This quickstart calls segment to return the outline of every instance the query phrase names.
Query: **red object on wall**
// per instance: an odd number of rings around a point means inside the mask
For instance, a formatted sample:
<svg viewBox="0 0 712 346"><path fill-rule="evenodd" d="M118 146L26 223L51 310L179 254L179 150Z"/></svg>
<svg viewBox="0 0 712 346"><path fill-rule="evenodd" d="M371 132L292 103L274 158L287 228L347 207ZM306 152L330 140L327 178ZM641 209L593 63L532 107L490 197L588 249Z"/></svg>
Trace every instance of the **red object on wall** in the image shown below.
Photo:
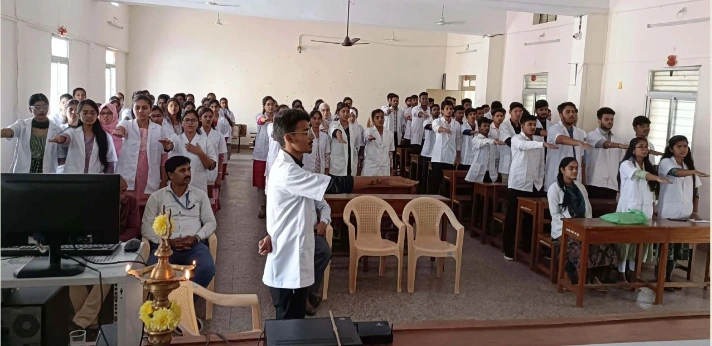
<svg viewBox="0 0 712 346"><path fill-rule="evenodd" d="M532 75L531 74L530 79L532 82L536 81L536 75Z"/></svg>
<svg viewBox="0 0 712 346"><path fill-rule="evenodd" d="M669 55L667 58L667 65L670 67L676 66L677 62L676 55Z"/></svg>
<svg viewBox="0 0 712 346"><path fill-rule="evenodd" d="M65 26L60 26L58 29L58 34L59 32L60 36L64 37L68 32L68 31Z"/></svg>

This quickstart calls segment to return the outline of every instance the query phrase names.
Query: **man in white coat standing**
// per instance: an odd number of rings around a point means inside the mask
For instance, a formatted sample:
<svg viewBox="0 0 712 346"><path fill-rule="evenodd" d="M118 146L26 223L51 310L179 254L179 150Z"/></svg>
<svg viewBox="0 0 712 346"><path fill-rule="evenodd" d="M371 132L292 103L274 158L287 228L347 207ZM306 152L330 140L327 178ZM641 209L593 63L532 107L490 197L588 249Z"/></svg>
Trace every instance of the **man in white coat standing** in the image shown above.
<svg viewBox="0 0 712 346"><path fill-rule="evenodd" d="M619 188L618 177L618 172L620 163L625 153L628 148L628 144L617 143L613 141L614 137L612 130L614 123L614 117L615 113L613 109L607 107L603 107L597 111L598 127L586 135L587 143L593 147L586 151L586 183L585 185L589 198L596 199L616 199Z"/></svg>
<svg viewBox="0 0 712 346"><path fill-rule="evenodd" d="M427 92L421 92L418 97L419 103L411 109L411 117L412 121L411 126L411 149L410 153L419 155L422 149L422 145L424 132L423 124L426 119L430 118L429 99Z"/></svg>
<svg viewBox="0 0 712 346"><path fill-rule="evenodd" d="M561 121L551 126L547 132L546 142L559 145L559 149L546 149L546 177L544 190L547 190L550 185L556 182L559 164L564 157L574 157L578 162L582 162L583 151L592 148L586 141L586 133L575 126L578 119L578 110L573 102L564 102L557 107ZM581 178L581 174L584 169L579 169L577 180L585 184Z"/></svg>

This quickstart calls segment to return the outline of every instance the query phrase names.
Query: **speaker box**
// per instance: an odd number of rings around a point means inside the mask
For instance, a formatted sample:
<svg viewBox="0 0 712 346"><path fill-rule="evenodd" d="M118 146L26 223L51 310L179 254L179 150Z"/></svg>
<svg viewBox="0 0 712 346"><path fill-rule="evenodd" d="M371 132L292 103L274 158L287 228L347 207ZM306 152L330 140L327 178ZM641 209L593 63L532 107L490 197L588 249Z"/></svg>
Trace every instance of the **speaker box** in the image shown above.
<svg viewBox="0 0 712 346"><path fill-rule="evenodd" d="M70 312L70 307L68 291L67 287L33 287L29 288L20 288L11 293L2 303L1 314L1 341L3 345L41 346L60 345L66 345L70 342L68 336L69 330L67 322Z"/></svg>

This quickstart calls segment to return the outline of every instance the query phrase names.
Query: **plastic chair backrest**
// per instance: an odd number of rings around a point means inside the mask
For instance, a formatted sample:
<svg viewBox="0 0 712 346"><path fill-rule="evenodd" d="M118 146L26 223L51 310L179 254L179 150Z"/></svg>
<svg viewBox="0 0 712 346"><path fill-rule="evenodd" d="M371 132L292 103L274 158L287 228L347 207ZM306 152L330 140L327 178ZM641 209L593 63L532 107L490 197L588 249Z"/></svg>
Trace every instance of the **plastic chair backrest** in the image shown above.
<svg viewBox="0 0 712 346"><path fill-rule="evenodd" d="M415 221L415 232L414 238L435 238L440 239L440 224L444 213L449 207L441 201L428 197L420 197L413 200L406 205L403 212L403 221L408 225L412 214Z"/></svg>
<svg viewBox="0 0 712 346"><path fill-rule="evenodd" d="M351 225L351 218L352 212L356 217L357 222L356 235L356 239L361 239L376 238L381 239L381 222L384 212L389 212L389 217L397 219L397 215L391 206L385 201L377 197L371 196L359 196L352 200L345 206L344 213L344 221L347 225Z"/></svg>
<svg viewBox="0 0 712 346"><path fill-rule="evenodd" d="M199 335L199 331L197 321L197 317L195 313L192 281L181 281L180 286L169 294L169 300L177 301L181 308L181 317L180 326L185 335L191 335L195 336Z"/></svg>

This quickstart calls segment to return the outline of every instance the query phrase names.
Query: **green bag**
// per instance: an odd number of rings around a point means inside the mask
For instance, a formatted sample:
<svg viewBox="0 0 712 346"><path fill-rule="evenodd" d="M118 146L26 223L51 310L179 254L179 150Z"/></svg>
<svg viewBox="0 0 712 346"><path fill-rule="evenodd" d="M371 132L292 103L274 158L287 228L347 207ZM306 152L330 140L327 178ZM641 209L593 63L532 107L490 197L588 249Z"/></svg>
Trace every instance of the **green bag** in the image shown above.
<svg viewBox="0 0 712 346"><path fill-rule="evenodd" d="M632 209L627 212L618 212L606 214L600 217L602 220L616 224L627 225L637 225L646 223L649 219L645 214L645 213L639 210Z"/></svg>

